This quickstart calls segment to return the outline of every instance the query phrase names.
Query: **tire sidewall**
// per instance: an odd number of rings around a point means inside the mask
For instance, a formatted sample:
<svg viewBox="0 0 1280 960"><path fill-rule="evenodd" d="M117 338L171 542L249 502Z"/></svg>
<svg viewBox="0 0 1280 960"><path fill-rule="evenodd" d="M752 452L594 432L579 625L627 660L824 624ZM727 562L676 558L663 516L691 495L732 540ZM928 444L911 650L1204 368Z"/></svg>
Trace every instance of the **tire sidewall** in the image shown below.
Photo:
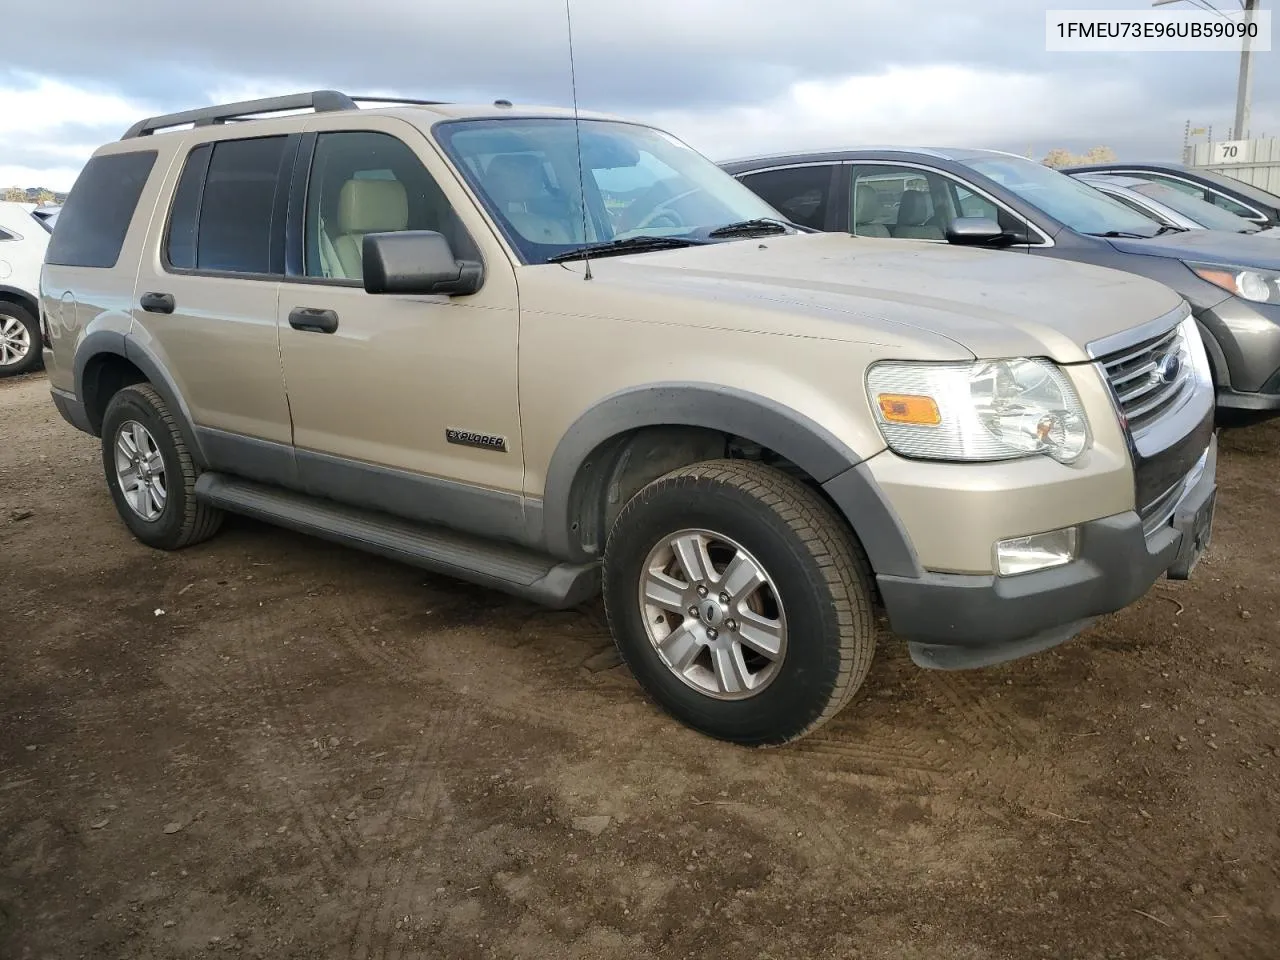
<svg viewBox="0 0 1280 960"><path fill-rule="evenodd" d="M0 323L6 318L14 318L26 328L30 344L27 355L16 364L0 365L0 378L15 376L37 369L42 360L42 344L38 321L25 308L7 301L0 301Z"/></svg>
<svg viewBox="0 0 1280 960"><path fill-rule="evenodd" d="M612 629L621 653L641 685L682 722L709 735L744 743L773 743L788 740L810 727L830 700L840 672L837 613L823 573L802 540L774 510L737 488L703 478L684 477L656 483L623 512L610 536L605 558L605 598ZM639 585L646 556L660 541L682 529L700 528L732 538L756 558L775 585L786 618L787 648L777 677L759 694L740 700L718 700L694 690L665 665L648 637L639 600Z"/></svg>
<svg viewBox="0 0 1280 960"><path fill-rule="evenodd" d="M183 481L180 459L169 428L150 400L136 391L127 388L113 397L104 416L102 431L102 456L107 485L118 512L134 536L146 544L163 548L179 539L183 526L188 492ZM138 421L151 434L164 463L166 487L166 501L160 517L150 522L137 514L125 499L116 471L115 448L121 426L128 421Z"/></svg>

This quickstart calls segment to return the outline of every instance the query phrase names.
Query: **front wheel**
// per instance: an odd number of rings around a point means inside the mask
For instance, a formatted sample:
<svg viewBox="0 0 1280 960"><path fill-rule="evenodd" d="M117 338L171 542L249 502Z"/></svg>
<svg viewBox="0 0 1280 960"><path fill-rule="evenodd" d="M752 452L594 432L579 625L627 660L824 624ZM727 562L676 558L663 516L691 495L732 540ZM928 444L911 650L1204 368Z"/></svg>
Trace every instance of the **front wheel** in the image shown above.
<svg viewBox="0 0 1280 960"><path fill-rule="evenodd" d="M869 669L875 644L867 561L846 526L819 494L783 472L750 461L718 460L678 469L647 485L624 507L610 531L604 558L604 598L611 629L623 657L644 689L675 718L713 737L750 745L779 744L804 736L836 715L861 685Z"/></svg>

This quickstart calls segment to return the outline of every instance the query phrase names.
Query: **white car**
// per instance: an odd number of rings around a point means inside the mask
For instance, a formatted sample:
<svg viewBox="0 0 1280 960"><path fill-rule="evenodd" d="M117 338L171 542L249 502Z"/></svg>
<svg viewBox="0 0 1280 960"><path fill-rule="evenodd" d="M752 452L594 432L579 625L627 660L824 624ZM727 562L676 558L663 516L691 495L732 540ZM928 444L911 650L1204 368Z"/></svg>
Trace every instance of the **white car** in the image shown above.
<svg viewBox="0 0 1280 960"><path fill-rule="evenodd" d="M0 201L0 378L27 372L39 367L42 362L42 345L39 325L38 296L40 273L51 232L34 213L35 204Z"/></svg>

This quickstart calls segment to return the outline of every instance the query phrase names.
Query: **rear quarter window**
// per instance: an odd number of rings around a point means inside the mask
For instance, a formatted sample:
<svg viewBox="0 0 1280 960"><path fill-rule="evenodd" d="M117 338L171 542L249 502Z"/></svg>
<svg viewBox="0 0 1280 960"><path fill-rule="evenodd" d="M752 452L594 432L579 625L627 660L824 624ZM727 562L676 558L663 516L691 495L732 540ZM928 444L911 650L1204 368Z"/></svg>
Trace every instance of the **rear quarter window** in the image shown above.
<svg viewBox="0 0 1280 960"><path fill-rule="evenodd" d="M157 158L157 151L137 151L94 157L88 162L75 183L59 215L58 227L51 236L45 258L47 263L67 266L109 268L116 265L140 196Z"/></svg>

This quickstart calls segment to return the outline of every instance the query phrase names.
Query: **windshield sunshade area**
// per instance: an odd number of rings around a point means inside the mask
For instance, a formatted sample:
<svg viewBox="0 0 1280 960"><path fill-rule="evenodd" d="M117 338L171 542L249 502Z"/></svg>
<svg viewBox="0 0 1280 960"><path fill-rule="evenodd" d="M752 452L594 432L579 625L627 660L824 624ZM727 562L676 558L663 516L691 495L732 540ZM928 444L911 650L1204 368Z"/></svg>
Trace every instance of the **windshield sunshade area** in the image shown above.
<svg viewBox="0 0 1280 960"><path fill-rule="evenodd" d="M767 203L700 154L670 135L638 124L583 119L578 131L570 118L514 118L443 122L433 129L439 141L526 264L568 259L585 247L593 254L637 252L792 230ZM713 236L713 232L732 225L742 228Z"/></svg>
<svg viewBox="0 0 1280 960"><path fill-rule="evenodd" d="M1025 201L1076 232L1102 236L1112 235L1142 237L1152 237L1161 229L1159 224L1088 185L1046 166L1018 157L984 157L962 161L968 166L1003 186Z"/></svg>

